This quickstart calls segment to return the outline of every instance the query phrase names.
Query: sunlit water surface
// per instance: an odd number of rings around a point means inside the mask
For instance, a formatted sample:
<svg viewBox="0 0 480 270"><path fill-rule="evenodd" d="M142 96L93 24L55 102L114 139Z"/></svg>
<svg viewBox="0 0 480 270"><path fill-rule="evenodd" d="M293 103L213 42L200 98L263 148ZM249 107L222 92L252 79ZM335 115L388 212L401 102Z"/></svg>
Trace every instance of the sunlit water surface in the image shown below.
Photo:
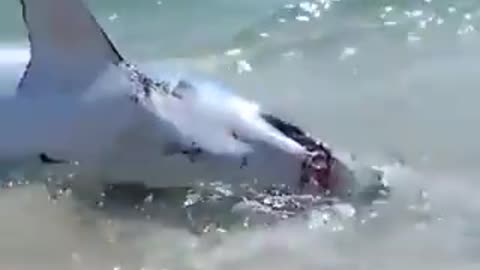
<svg viewBox="0 0 480 270"><path fill-rule="evenodd" d="M411 0L407 1L334 0L298 1L167 0L111 1L90 1L96 16L120 49L129 59L156 70L174 70L222 81L246 96L258 100L269 110L295 122L321 137L340 151L354 154L361 162L381 167L394 191L388 203L378 203L359 211L352 218L343 204L334 208L322 206L310 198L287 199L275 197L238 198L224 187L211 188L209 195L187 194L183 191L142 196L131 201L108 201L94 205L67 194L54 201L50 200L43 181L47 172L31 175L28 168L11 165L1 167L3 188L0 192L0 269L223 269L436 269L480 269L480 182L479 110L476 106L480 96L478 89L480 1ZM0 5L0 93L11 94L29 55L17 0L4 0Z"/></svg>

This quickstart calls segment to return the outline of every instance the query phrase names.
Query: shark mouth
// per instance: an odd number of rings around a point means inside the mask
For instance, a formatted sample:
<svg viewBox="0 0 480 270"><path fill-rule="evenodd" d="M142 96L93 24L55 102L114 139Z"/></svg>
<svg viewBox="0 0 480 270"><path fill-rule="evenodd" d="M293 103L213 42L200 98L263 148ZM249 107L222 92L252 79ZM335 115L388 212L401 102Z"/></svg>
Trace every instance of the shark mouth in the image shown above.
<svg viewBox="0 0 480 270"><path fill-rule="evenodd" d="M333 166L336 160L333 156L331 151L324 143L319 140L314 138L297 126L296 126L270 114L262 114L263 119L273 126L285 135L300 144L307 150L309 154L302 163L300 181L300 186L302 187L308 184L312 184L319 187L323 191L331 190L334 186L331 175Z"/></svg>

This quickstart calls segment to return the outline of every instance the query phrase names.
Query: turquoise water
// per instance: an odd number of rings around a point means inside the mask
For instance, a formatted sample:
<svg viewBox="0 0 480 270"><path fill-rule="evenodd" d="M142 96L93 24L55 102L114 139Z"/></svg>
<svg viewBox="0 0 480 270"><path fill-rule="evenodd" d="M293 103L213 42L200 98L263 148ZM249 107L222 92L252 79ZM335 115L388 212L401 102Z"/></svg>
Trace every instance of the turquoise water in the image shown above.
<svg viewBox="0 0 480 270"><path fill-rule="evenodd" d="M158 220L152 220L86 208L74 199L66 198L55 203L49 202L43 186L30 185L0 191L0 268L7 269L350 269L479 269L480 237L478 226L480 220L479 177L480 147L478 143L480 115L477 105L480 95L478 89L480 1L411 0L407 1L368 0L318 1L252 0L168 0L156 1L98 0L89 2L99 21L125 55L133 61L154 68L169 67L222 81L246 96L257 99L270 110L307 128L341 151L352 153L365 162L389 168L388 177L396 192L390 205L378 205L363 225L343 223L341 229L323 228L312 225L317 218L291 220L268 228L230 229L226 232L214 232L201 236L191 234L184 226L172 225L182 211L171 209ZM17 0L4 0L0 5L0 93L11 93L27 57L26 42ZM215 208L202 219L217 214L226 212ZM406 165L395 167L392 161L401 158Z"/></svg>

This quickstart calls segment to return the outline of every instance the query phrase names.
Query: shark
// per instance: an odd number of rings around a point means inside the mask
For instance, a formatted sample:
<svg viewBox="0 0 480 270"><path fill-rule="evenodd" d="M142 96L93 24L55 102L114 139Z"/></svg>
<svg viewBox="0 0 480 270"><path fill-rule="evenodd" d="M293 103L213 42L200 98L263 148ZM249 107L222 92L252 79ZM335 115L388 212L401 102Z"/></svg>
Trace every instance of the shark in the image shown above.
<svg viewBox="0 0 480 270"><path fill-rule="evenodd" d="M187 77L160 79L144 72L123 56L93 16L85 2L81 0L20 0L30 48L30 57L14 95L0 98L0 160L37 158L46 166L58 166L64 164L79 164L77 185L137 183L154 188L179 188L219 182L238 187L247 185L262 188L277 186L287 187L298 193L312 192L346 199L355 192L357 179L347 164L334 155L327 145L298 126L264 110L257 102L242 97L214 82L197 80Z"/></svg>

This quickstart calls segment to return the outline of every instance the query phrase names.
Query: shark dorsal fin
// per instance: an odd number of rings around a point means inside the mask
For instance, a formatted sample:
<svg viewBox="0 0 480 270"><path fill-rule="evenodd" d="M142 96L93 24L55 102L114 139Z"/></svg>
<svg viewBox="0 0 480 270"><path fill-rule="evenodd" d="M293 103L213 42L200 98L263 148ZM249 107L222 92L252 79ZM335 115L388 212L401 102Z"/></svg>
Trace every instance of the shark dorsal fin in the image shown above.
<svg viewBox="0 0 480 270"><path fill-rule="evenodd" d="M97 22L82 0L20 0L23 10L23 17L27 29L30 45L31 57L23 76L17 88L17 95L37 96L52 93L62 93L71 94L80 93L95 81L102 72L112 65L120 63L123 59L111 41Z"/></svg>

